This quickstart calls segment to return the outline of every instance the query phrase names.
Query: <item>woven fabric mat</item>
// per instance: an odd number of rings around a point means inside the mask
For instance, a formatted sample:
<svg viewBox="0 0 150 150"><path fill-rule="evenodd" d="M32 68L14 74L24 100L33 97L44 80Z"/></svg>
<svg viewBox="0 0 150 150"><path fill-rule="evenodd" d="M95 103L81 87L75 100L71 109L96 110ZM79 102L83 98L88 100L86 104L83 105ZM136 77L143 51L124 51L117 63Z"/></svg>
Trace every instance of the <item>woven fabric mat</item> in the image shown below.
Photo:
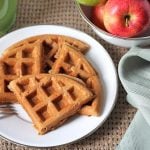
<svg viewBox="0 0 150 150"><path fill-rule="evenodd" d="M127 51L127 49L114 46L104 41L97 36L92 30L82 19L79 14L75 4L74 0L18 0L18 6L16 22L12 30L13 30L27 26L38 24L52 24L63 25L81 30L90 35L100 42L106 49L109 53L117 67L119 61L122 55L124 55ZM124 134L130 123L135 113L135 109L132 108L125 100L125 92L119 82L119 93L116 105L113 111L105 123L94 133L90 136L73 144L52 148L44 149L47 150L102 150L113 150L119 142ZM33 150L33 148L19 146L7 141L0 139L0 150Z"/></svg>

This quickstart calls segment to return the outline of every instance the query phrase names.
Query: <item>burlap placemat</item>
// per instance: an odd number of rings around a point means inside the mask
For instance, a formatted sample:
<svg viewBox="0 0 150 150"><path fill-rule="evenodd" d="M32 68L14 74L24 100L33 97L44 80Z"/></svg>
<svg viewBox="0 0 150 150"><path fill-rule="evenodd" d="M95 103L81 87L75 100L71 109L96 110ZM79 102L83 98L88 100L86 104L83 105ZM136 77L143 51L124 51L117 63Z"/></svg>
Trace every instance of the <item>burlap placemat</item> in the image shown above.
<svg viewBox="0 0 150 150"><path fill-rule="evenodd" d="M82 19L79 14L75 4L73 0L19 0L18 4L17 17L16 22L12 30L26 26L38 24L52 24L63 25L75 28L85 32L93 37L99 41L108 51L110 55L115 63L117 67L119 61L121 57L127 50L127 49L122 48L111 45L100 39ZM105 123L93 134L85 139L79 141L73 144L63 146L54 148L49 148L48 150L77 150L79 149L84 150L113 150L116 146L118 144L130 123L134 115L135 111L130 105L126 103L125 98L125 93L120 84L119 87L119 94L116 105L113 111ZM4 140L0 139L0 150L31 150L34 148L24 147L18 146Z"/></svg>

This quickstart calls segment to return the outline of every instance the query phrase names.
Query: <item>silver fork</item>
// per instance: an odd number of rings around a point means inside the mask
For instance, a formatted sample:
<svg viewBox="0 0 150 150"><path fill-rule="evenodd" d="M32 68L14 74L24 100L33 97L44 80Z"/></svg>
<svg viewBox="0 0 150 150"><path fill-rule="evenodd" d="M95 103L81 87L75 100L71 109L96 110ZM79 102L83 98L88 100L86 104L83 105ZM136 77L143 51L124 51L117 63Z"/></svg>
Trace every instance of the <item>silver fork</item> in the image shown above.
<svg viewBox="0 0 150 150"><path fill-rule="evenodd" d="M0 104L0 116L6 115L10 115L17 114L17 113L14 107L13 108L13 104Z"/></svg>
<svg viewBox="0 0 150 150"><path fill-rule="evenodd" d="M12 115L15 115L21 119L23 119L23 120L31 123L32 122L30 118L20 104L0 104L0 119L6 118Z"/></svg>

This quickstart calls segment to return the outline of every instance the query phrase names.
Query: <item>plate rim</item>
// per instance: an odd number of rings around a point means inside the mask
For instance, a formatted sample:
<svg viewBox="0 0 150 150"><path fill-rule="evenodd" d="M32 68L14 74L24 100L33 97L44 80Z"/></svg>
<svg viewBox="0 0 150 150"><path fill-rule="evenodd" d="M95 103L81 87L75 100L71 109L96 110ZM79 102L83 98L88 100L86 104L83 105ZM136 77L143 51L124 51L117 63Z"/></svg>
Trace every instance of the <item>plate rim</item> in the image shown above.
<svg viewBox="0 0 150 150"><path fill-rule="evenodd" d="M17 29L4 35L5 36L0 37L0 40L5 39L5 37L10 36L10 35L15 33L16 32L23 30L39 27L52 27L63 28L76 31L77 32L79 32L86 35L87 36L88 36L94 40L102 47L103 47L105 53L110 60L114 71L116 88L114 97L113 104L105 117L101 123L99 123L99 125L90 132L83 136L79 138L63 144L58 144L54 146L39 146L33 145L33 146L25 144L20 143L5 137L4 136L0 134L0 137L8 142L10 142L19 146L27 147L32 148L40 148L42 149L46 148L55 147L71 144L83 139L84 139L95 132L98 128L100 128L103 124L108 118L110 115L116 104L117 99L118 95L118 88L119 86L118 81L118 77L117 70L113 61L107 50L102 46L104 45L100 45L102 44L98 42L95 38L90 35L89 35L85 32L78 29L75 29L75 28L62 25L54 25L56 24L48 25L44 24L40 24L38 25L33 25L20 28ZM37 34L33 35L31 36L37 36L35 35ZM45 34L44 32L43 34Z"/></svg>

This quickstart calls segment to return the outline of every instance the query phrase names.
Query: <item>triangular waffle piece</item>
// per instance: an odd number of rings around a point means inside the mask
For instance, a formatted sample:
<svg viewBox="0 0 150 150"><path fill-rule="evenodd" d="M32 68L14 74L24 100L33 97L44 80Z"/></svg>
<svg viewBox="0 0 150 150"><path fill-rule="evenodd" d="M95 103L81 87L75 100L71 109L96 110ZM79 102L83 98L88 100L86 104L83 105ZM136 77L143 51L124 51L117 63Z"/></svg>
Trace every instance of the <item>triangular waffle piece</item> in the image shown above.
<svg viewBox="0 0 150 150"><path fill-rule="evenodd" d="M71 76L76 77L82 80L86 83L87 87L91 89L93 92L95 96L91 102L87 104L81 109L80 113L84 115L92 115L96 116L100 114L100 108L102 104L102 89L100 81L98 76L95 70L94 69L83 55L79 52L75 50L74 49L74 48L65 44L62 47L61 51L60 49L60 54L55 63L53 66L52 70L49 72L55 73L59 73L66 74Z"/></svg>
<svg viewBox="0 0 150 150"><path fill-rule="evenodd" d="M41 45L37 44L33 45L28 45L28 44L19 47L7 50L3 56L0 60L0 103L12 103L17 102L17 100L13 93L8 89L9 82L15 79L20 76L27 75L37 74L41 72L42 61L41 58L41 49L42 51Z"/></svg>
<svg viewBox="0 0 150 150"><path fill-rule="evenodd" d="M44 58L43 65L43 72L46 72L52 68L52 66L56 59L56 53L58 56L58 50L61 49L62 44L65 43L70 45L74 47L76 47L76 49L83 53L86 53L89 48L89 46L85 43L79 40L68 36L58 35L48 34L44 34L46 35L40 35L31 37L21 41L15 44L8 49L8 52L10 48L11 49L18 47L23 47L21 46L29 44L32 45L37 43L41 45L43 49L43 54Z"/></svg>
<svg viewBox="0 0 150 150"><path fill-rule="evenodd" d="M69 117L76 113L80 108L81 106L90 101L93 95L91 91L88 90L85 85L80 82L78 82L65 75L57 74L40 74L40 75L33 76L35 75L21 77L13 81L9 84L9 88L14 92L18 100L27 112L31 118L35 126L39 133L39 134L43 134L57 127Z"/></svg>

